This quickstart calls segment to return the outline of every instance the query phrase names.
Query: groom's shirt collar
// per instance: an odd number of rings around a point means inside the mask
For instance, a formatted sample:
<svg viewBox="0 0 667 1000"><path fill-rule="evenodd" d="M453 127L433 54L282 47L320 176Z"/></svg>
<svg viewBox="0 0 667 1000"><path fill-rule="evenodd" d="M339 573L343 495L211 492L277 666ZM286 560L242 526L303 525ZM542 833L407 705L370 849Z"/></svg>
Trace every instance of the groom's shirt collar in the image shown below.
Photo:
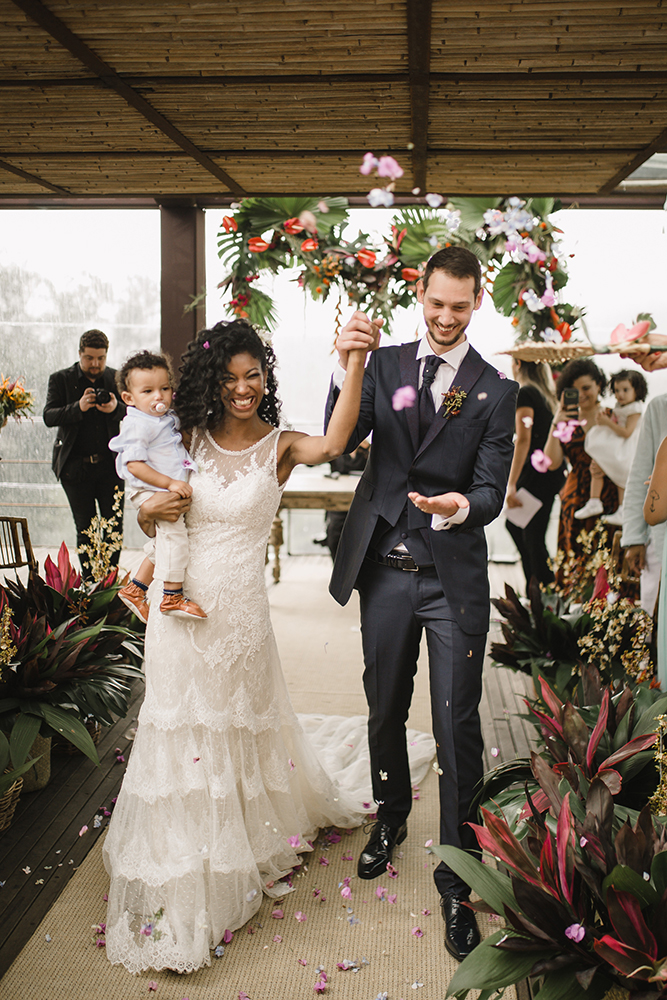
<svg viewBox="0 0 667 1000"><path fill-rule="evenodd" d="M453 376L457 372L470 347L471 346L466 337L462 343L441 355L437 355L453 369ZM416 356L416 360L421 360L435 353L426 336L420 340Z"/></svg>

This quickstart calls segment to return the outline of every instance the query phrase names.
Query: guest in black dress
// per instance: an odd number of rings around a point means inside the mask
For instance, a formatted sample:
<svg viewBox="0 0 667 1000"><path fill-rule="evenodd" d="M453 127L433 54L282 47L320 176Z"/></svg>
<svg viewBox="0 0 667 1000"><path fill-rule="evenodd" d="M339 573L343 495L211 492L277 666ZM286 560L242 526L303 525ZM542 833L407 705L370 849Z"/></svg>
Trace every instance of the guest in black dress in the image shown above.
<svg viewBox="0 0 667 1000"><path fill-rule="evenodd" d="M515 448L508 483L506 503L508 507L519 507L521 503L516 496L517 490L524 488L542 502L542 506L535 514L525 528L520 528L507 520L506 526L520 553L526 584L534 576L540 584L550 585L555 578L548 564L549 557L545 537L555 496L563 485L564 467L543 473L537 472L531 464L530 457L536 449L544 449L557 403L550 368L544 363L513 360L513 375L520 385L517 402Z"/></svg>

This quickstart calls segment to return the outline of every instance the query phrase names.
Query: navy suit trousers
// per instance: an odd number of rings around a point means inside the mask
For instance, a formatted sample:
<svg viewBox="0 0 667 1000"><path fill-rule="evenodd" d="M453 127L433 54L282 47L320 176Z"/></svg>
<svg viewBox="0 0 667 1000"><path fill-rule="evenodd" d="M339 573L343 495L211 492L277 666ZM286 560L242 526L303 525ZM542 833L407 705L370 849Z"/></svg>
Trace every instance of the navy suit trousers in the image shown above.
<svg viewBox="0 0 667 1000"><path fill-rule="evenodd" d="M369 707L369 740L374 798L378 803L378 819L395 827L406 821L413 802L407 753L406 728L422 634L425 628L428 650L433 731L438 749L440 808L440 842L477 853L477 840L465 821L477 819L469 810L476 785L483 775L483 745L478 709L482 687L482 668L487 634L468 635L461 630L450 609L435 569L430 567L411 573L365 560L356 584L360 597L364 663L364 685ZM467 898L470 888L442 862L433 875L440 894L452 891Z"/></svg>

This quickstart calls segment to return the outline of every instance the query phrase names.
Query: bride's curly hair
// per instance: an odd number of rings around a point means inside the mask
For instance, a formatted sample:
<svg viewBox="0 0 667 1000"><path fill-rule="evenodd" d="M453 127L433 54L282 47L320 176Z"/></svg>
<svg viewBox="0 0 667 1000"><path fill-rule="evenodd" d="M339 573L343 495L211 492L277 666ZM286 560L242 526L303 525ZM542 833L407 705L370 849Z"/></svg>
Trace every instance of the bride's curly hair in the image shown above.
<svg viewBox="0 0 667 1000"><path fill-rule="evenodd" d="M221 386L230 361L236 354L247 353L259 362L266 378L266 392L257 410L258 416L274 427L278 427L280 423L281 402L277 394L277 383L275 375L276 357L270 345L263 342L251 325L242 318L227 322L223 321L208 329L201 330L182 356L181 376L173 406L184 430L217 428L223 422L225 411L221 398Z"/></svg>

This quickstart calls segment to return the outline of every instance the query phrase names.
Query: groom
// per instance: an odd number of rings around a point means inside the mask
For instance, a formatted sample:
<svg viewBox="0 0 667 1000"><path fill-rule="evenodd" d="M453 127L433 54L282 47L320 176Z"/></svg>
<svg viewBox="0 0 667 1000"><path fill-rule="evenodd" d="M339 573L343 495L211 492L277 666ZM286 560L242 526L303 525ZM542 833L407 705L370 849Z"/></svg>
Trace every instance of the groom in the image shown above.
<svg viewBox="0 0 667 1000"><path fill-rule="evenodd" d="M512 455L517 385L484 361L467 341L465 331L482 300L480 264L466 248L453 246L433 254L416 289L423 306L426 334L419 342L381 348L372 354L365 375L359 421L346 450L351 451L372 432L371 456L361 478L341 536L330 587L333 597L344 606L355 587L360 595L365 690L369 706L369 743L377 821L358 863L358 877L370 880L385 872L395 847L405 839L412 798L405 730L423 628L427 631L433 728L438 750L441 842L476 852L476 839L470 827L473 790L482 775L482 741L478 709L489 609L489 591L484 526L497 517L502 507ZM434 872L446 926L445 945L459 962L480 942L474 914L465 904L471 889L442 862ZM338 336L339 367L346 368L348 350L375 344L379 328L358 311ZM335 405L342 372L336 369L327 405L327 422ZM415 405L398 408L407 395Z"/></svg>

